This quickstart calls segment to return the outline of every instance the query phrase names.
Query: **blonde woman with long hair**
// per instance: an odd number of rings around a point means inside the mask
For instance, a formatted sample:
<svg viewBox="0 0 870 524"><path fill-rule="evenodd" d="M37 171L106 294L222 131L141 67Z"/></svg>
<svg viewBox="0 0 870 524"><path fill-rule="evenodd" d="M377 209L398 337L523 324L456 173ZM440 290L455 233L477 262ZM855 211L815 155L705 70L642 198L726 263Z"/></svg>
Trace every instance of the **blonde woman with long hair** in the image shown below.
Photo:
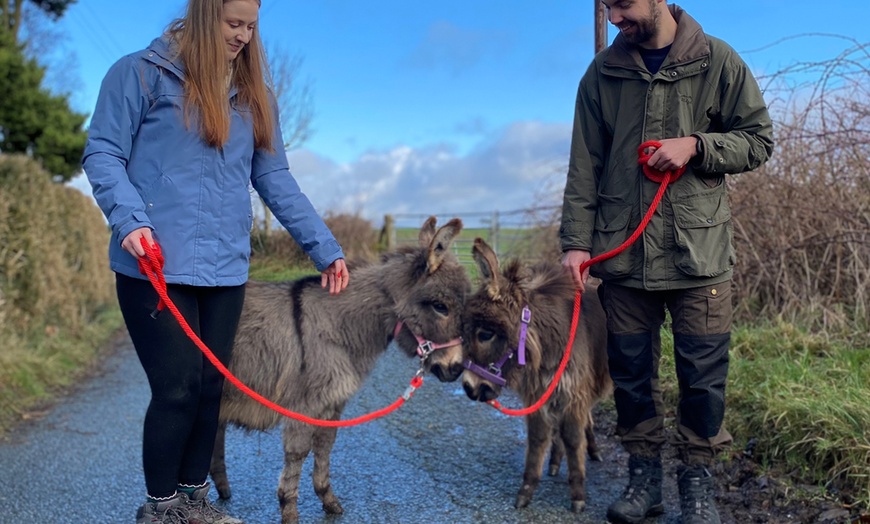
<svg viewBox="0 0 870 524"><path fill-rule="evenodd" d="M170 314L155 314L159 297L138 267L138 259L146 254L141 242L160 245L169 295L194 330L222 362L228 363L243 303L249 267L252 210L248 185L253 187L322 273L321 285L334 295L347 287L349 276L342 249L289 172L274 99L267 86L263 47L258 33L259 0L189 0L185 17L172 22L164 34L141 51L125 56L113 65L105 77L91 123L83 164L95 197L111 225L110 264L116 275L118 299L135 349L149 380L152 395L143 426L143 461L147 498L137 512L136 523L241 524L209 502L207 475L216 432L223 377L199 351Z"/></svg>

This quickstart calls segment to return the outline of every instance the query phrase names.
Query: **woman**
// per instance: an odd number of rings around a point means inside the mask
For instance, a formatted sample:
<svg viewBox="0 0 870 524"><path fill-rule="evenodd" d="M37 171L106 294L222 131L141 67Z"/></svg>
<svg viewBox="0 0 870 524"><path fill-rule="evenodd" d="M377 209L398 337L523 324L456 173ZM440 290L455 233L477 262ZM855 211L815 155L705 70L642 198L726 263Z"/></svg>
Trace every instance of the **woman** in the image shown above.
<svg viewBox="0 0 870 524"><path fill-rule="evenodd" d="M148 48L120 59L105 76L91 124L83 164L97 201L112 228L109 257L125 322L151 387L152 398L145 417L143 437L143 462L148 499L138 510L137 523L241 523L219 511L209 502L207 476L217 425L223 378L184 333L171 314L155 314L159 296L138 269L137 259L146 254L140 242L159 243L165 261L164 272L170 296L193 329L222 362L228 363L244 297L244 284L248 278L251 220L250 183L322 272L321 283L334 295L347 287L349 277L342 250L288 170L275 103L266 86L263 49L257 29L259 0L189 0L185 17L175 21Z"/></svg>

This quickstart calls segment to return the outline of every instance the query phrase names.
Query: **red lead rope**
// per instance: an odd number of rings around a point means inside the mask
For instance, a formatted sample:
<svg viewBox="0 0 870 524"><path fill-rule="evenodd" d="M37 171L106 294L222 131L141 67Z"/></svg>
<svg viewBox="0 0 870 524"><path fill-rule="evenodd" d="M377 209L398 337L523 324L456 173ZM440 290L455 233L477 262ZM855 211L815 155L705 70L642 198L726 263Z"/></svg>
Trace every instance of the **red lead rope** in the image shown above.
<svg viewBox="0 0 870 524"><path fill-rule="evenodd" d="M312 418L286 409L260 395L243 383L228 370L194 332L169 297L163 272L164 259L158 245L149 246L143 237L140 242L147 256L139 258L139 270L148 277L160 298L157 308L158 312L167 307L179 323L183 330L222 375L245 394L266 407L284 416L309 424L326 427L346 427L358 425L386 415L396 410L407 400L411 397L414 391L422 385L423 380L419 373L414 376L404 394L390 405L375 412L351 419L343 420L325 420Z"/></svg>
<svg viewBox="0 0 870 524"><path fill-rule="evenodd" d="M648 210L639 225L631 236L621 245L609 252L602 254L587 261L580 266L579 271L581 275L589 267L599 262L612 258L623 252L639 238L654 214L669 184L679 178L685 171L685 166L673 171L660 172L656 170L647 164L651 155L645 151L649 148L662 148L662 143L655 141L646 141L638 149L638 163L642 165L644 174L652 181L659 182L660 186ZM489 401L490 404L504 414L512 416L523 416L533 413L546 403L556 388L568 364L577 329L581 307L581 293L578 289L575 295L571 327L564 355L549 387L538 401L531 406L521 409L512 409L504 407L496 400Z"/></svg>

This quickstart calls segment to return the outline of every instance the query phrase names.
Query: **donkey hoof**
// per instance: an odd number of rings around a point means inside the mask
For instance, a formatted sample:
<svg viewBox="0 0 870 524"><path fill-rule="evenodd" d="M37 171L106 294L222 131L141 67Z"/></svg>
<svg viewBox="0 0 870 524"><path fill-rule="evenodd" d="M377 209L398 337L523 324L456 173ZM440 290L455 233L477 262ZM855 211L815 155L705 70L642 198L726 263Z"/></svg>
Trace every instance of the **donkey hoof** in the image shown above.
<svg viewBox="0 0 870 524"><path fill-rule="evenodd" d="M589 456L590 460L594 461L599 462L603 461L603 458L600 452L596 450L597 451L591 451L589 452Z"/></svg>
<svg viewBox="0 0 870 524"><path fill-rule="evenodd" d="M527 507L531 501L531 497L526 495L518 495L514 505L516 509L521 509Z"/></svg>
<svg viewBox="0 0 870 524"><path fill-rule="evenodd" d="M299 520L299 514L296 508L291 509L287 508L283 508L282 513L281 524L296 524Z"/></svg>
<svg viewBox="0 0 870 524"><path fill-rule="evenodd" d="M586 510L586 502L583 500L573 500L571 503L571 511L574 513L580 513Z"/></svg>
<svg viewBox="0 0 870 524"><path fill-rule="evenodd" d="M554 464L555 465L550 465L548 471L548 476L555 476L559 475L560 465Z"/></svg>
<svg viewBox="0 0 870 524"><path fill-rule="evenodd" d="M338 501L332 501L334 502L324 503L322 506L324 512L331 515L337 515L343 513L343 509L341 505Z"/></svg>
<svg viewBox="0 0 870 524"><path fill-rule="evenodd" d="M231 489L228 484L224 485L216 485L216 490L220 499L226 500L231 498Z"/></svg>

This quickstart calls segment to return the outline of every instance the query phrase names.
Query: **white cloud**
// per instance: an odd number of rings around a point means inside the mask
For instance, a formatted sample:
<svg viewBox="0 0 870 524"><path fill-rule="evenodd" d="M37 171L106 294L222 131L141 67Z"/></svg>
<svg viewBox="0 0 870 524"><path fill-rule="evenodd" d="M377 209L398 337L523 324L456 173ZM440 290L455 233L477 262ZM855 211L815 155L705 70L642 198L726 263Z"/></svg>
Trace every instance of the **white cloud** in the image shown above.
<svg viewBox="0 0 870 524"><path fill-rule="evenodd" d="M464 155L457 154L455 148L446 144L436 144L419 148L401 146L386 150L369 151L351 163L340 164L306 150L293 151L289 156L291 169L305 192L321 212L357 213L379 225L385 214L452 215L474 212L507 211L560 203L570 143L570 124L549 124L537 122L522 122L508 126Z"/></svg>
<svg viewBox="0 0 870 524"><path fill-rule="evenodd" d="M380 226L385 214L414 215L409 223L418 224L417 216L437 215L441 217L478 213L502 212L560 204L570 144L571 125L563 123L519 122L502 129L465 154L459 154L452 144L437 144L416 148L403 145L384 150L371 150L350 163L340 163L306 149L295 150L288 155L291 170L303 190L321 214L356 213ZM69 184L90 196L92 189L83 175L73 179Z"/></svg>

